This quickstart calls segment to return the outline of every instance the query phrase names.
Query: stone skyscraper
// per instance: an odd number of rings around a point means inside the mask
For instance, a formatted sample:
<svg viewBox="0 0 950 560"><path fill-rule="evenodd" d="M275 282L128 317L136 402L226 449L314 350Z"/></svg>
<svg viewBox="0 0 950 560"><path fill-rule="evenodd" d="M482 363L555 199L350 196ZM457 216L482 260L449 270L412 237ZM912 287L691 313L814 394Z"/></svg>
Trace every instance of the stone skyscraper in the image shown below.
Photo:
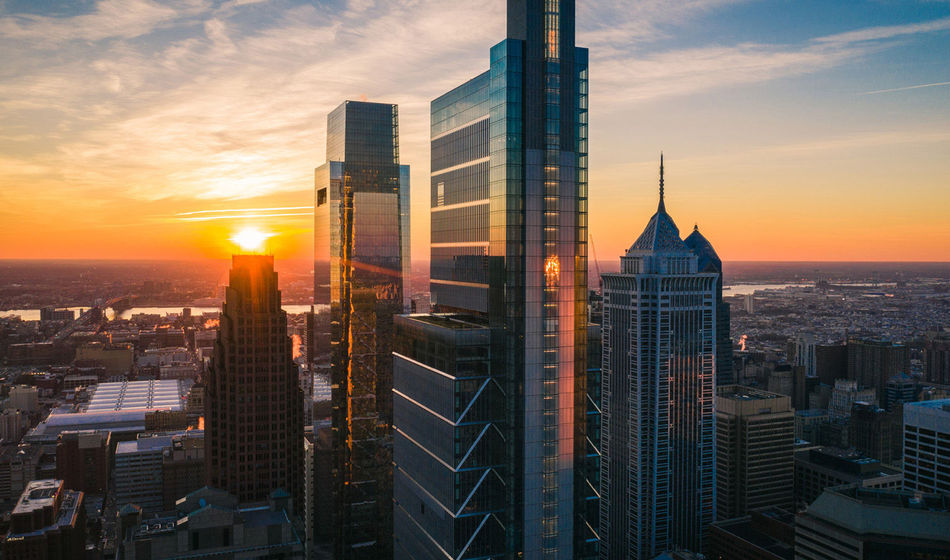
<svg viewBox="0 0 950 560"><path fill-rule="evenodd" d="M621 273L604 275L601 464L601 558L646 560L677 546L700 553L708 525L715 519L715 419L716 306L717 272L699 272L699 257L681 240L677 226L666 212L663 189L663 166L661 157L659 207L644 230L621 260Z"/></svg>
<svg viewBox="0 0 950 560"><path fill-rule="evenodd" d="M334 464L334 504L324 504L335 512L334 547L336 558L384 558L392 556L392 349L393 317L405 310L404 290L409 258L409 168L399 163L398 112L397 105L346 101L327 116L327 162L315 170L315 302L330 304L330 336L316 338L330 341Z"/></svg>
<svg viewBox="0 0 950 560"><path fill-rule="evenodd" d="M587 396L587 49L574 47L574 2L570 0L508 0L507 38L490 49L490 69L431 102L431 295L437 315L401 317L397 322L399 345L394 368L396 553L398 558L457 557L463 554L507 558L585 558L596 554L596 493L589 483L588 456L597 453L587 434L586 414L593 405Z"/></svg>
<svg viewBox="0 0 950 560"><path fill-rule="evenodd" d="M292 358L292 343L287 334L287 317L281 306L281 298L272 255L234 255L227 289L206 387L205 449L208 484L237 496L241 502L266 501L274 490L281 489L291 494L295 511L303 511L303 441L302 396L298 381L298 369Z"/></svg>

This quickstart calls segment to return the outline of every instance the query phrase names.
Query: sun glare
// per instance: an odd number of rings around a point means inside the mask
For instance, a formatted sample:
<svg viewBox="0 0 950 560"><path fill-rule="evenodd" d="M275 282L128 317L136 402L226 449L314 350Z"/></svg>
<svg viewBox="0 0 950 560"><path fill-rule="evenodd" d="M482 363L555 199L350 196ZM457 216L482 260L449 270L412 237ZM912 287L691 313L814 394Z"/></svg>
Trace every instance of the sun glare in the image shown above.
<svg viewBox="0 0 950 560"><path fill-rule="evenodd" d="M233 235L230 240L241 248L244 252L262 252L264 249L264 242L275 234L269 233L265 233L255 227L245 227Z"/></svg>

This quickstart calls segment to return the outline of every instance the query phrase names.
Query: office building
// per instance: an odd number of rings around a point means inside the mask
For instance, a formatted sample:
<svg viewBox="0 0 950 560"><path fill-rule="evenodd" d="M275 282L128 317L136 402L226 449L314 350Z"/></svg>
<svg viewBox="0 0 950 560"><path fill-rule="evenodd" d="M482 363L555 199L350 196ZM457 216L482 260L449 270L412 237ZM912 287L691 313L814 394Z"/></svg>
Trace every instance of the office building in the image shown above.
<svg viewBox="0 0 950 560"><path fill-rule="evenodd" d="M164 448L161 467L163 498L163 511L172 511L178 499L198 489L204 484L205 463L204 430L190 430L171 436L171 446Z"/></svg>
<svg viewBox="0 0 950 560"><path fill-rule="evenodd" d="M14 500L18 498L31 481L45 477L41 463L44 457L43 448L38 445L21 444L17 446L4 446L0 452L0 500Z"/></svg>
<svg viewBox="0 0 950 560"><path fill-rule="evenodd" d="M39 391L37 387L26 385L14 385L10 387L8 397L3 403L3 409L10 409L21 410L27 412L32 412L39 411Z"/></svg>
<svg viewBox="0 0 950 560"><path fill-rule="evenodd" d="M858 402L854 405L848 423L848 446L856 449L866 455L887 465L897 464L901 456L902 438L902 422L898 411L888 412L872 404Z"/></svg>
<svg viewBox="0 0 950 560"><path fill-rule="evenodd" d="M395 404L395 444L396 558L431 558L433 548L456 558L469 554L473 557L506 557L504 514L506 506L504 420L502 385L491 371L491 329L475 317L430 314L398 317L396 321L397 339L394 386Z"/></svg>
<svg viewBox="0 0 950 560"><path fill-rule="evenodd" d="M797 366L801 366L805 368L805 374L808 378L817 376L817 368L816 345L813 334L803 334L789 340L787 352L787 359L790 364Z"/></svg>
<svg viewBox="0 0 950 560"><path fill-rule="evenodd" d="M718 387L716 401L716 434L717 439L716 464L716 504L717 518L721 520L744 516L750 510L773 506L789 510L793 508L793 487L788 483L793 479L794 413L788 396L736 385Z"/></svg>
<svg viewBox="0 0 950 560"><path fill-rule="evenodd" d="M905 404L903 408L903 447L904 489L927 493L938 492L950 493L950 399L944 399Z"/></svg>
<svg viewBox="0 0 950 560"><path fill-rule="evenodd" d="M733 354L732 340L730 334L731 312L731 306L723 301L723 271L722 262L712 245L700 232L697 223L692 233L683 240L687 247L699 257L698 270L706 273L711 272L719 275L716 287L716 328L717 332L716 353L716 384L723 386L735 383L734 377Z"/></svg>
<svg viewBox="0 0 950 560"><path fill-rule="evenodd" d="M769 507L751 511L749 515L737 518L718 521L711 525L709 544L707 557L712 560L794 560L795 514L777 507Z"/></svg>
<svg viewBox="0 0 950 560"><path fill-rule="evenodd" d="M768 374L767 383L768 391L789 396L792 408L799 409L803 409L808 408L808 393L807 388L808 380L805 375L806 371L806 367L796 365L778 364Z"/></svg>
<svg viewBox="0 0 950 560"><path fill-rule="evenodd" d="M913 402L917 400L918 388L918 382L906 374L900 374L887 381L886 388L886 392L884 396L884 408L889 411L897 410L900 404Z"/></svg>
<svg viewBox="0 0 950 560"><path fill-rule="evenodd" d="M797 509L807 506L820 496L824 489L834 486L856 483L869 488L900 488L902 483L901 471L882 465L878 460L867 457L853 450L848 450L832 447L820 447L795 452L794 458L795 463L794 478L795 502Z"/></svg>
<svg viewBox="0 0 950 560"><path fill-rule="evenodd" d="M852 337L847 340L847 367L848 379L855 381L861 387L870 387L876 389L878 395L884 395L886 391L886 384L892 377L909 371L910 361L909 349L906 345L890 341L866 339Z"/></svg>
<svg viewBox="0 0 950 560"><path fill-rule="evenodd" d="M507 38L490 49L490 69L431 102L431 291L435 312L459 314L444 320L468 323L471 337L489 338L490 387L476 400L489 409L478 412L478 422L490 426L481 441L462 440L459 445L476 450L461 468L471 468L490 485L501 484L506 491L473 505L478 525L453 506L453 492L441 488L438 498L430 499L418 489L442 469L459 467L447 460L456 453L439 442L403 439L403 435L421 428L407 425L420 403L439 402L440 417L421 416L419 422L444 423L445 434L456 429L455 397L472 399L469 385L485 379L462 382L465 376L447 372L463 365L447 357L428 363L421 343L415 352L396 357L397 385L402 367L409 385L414 371L421 380L442 380L449 385L415 403L396 394L396 556L402 558L425 554L456 557L465 550L464 536L491 541L483 545L495 556L532 558L588 558L596 555L596 519L586 518L587 505L596 500L587 456L594 451L587 433L588 394L587 339L587 50L574 47L574 1L509 0ZM421 331L452 347L453 326L417 317L404 321L405 333ZM427 388L404 385L401 393L415 400ZM447 464L413 462L416 456L438 457ZM477 481L460 475L459 488L473 489Z"/></svg>
<svg viewBox="0 0 950 560"><path fill-rule="evenodd" d="M795 439L815 443L819 442L821 426L829 421L828 413L826 409L805 409L805 410L795 410Z"/></svg>
<svg viewBox="0 0 950 560"><path fill-rule="evenodd" d="M9 533L3 538L1 550L4 560L72 560L84 557L86 540L86 513L83 505L84 493L67 489L61 480L45 479L31 481L23 491L10 515Z"/></svg>
<svg viewBox="0 0 950 560"><path fill-rule="evenodd" d="M646 559L677 547L701 553L710 522L715 520L716 439L714 410L717 274L698 272L698 257L680 240L678 228L665 210L662 156L659 207L644 230L621 260L621 273L603 275L604 285L601 462L601 558Z"/></svg>
<svg viewBox="0 0 950 560"><path fill-rule="evenodd" d="M0 411L0 444L5 445L18 443L26 432L30 427L30 416L27 412L17 409L7 408Z"/></svg>
<svg viewBox="0 0 950 560"><path fill-rule="evenodd" d="M855 403L859 402L871 404L877 404L877 391L873 388L861 386L856 381L840 379L835 381L835 385L833 390L829 407L829 415L832 420L845 420L849 418L853 407Z"/></svg>
<svg viewBox="0 0 950 560"><path fill-rule="evenodd" d="M41 308L40 313L40 322L57 321L70 322L75 320L75 311L67 308L60 309L50 306Z"/></svg>
<svg viewBox="0 0 950 560"><path fill-rule="evenodd" d="M116 506L120 508L129 504L137 506L146 514L164 512L164 503L162 471L163 450L171 445L171 434L140 434L136 440L120 442L116 444L114 477Z"/></svg>
<svg viewBox="0 0 950 560"><path fill-rule="evenodd" d="M950 385L950 330L945 328L928 329L925 336L924 355L924 377L927 382L946 385Z"/></svg>
<svg viewBox="0 0 950 560"><path fill-rule="evenodd" d="M305 556L304 544L294 527L287 493L277 490L263 503L239 504L235 497L221 490L203 487L178 500L175 515L164 517L147 517L135 508L120 509L120 557L127 560L194 559L230 559L303 560Z"/></svg>
<svg viewBox="0 0 950 560"><path fill-rule="evenodd" d="M206 380L205 429L206 479L211 485L231 493L244 502L264 501L274 491L280 489L290 494L295 508L303 505L303 451L302 396L298 384L298 369L292 358L291 340L287 334L287 317L281 306L281 295L272 255L234 255L214 353Z"/></svg>
<svg viewBox="0 0 950 560"><path fill-rule="evenodd" d="M56 476L62 479L67 489L78 490L88 494L104 495L109 488L111 433L94 430L84 430L82 431L66 431L60 434L56 449Z"/></svg>
<svg viewBox="0 0 950 560"><path fill-rule="evenodd" d="M906 560L927 558L931 560L950 559L950 495L927 495L905 491L862 488L859 484L828 489L796 519L795 538L795 558L801 560L858 560L873 559Z"/></svg>
<svg viewBox="0 0 950 560"><path fill-rule="evenodd" d="M131 504L137 506L146 514L172 511L176 500L203 486L205 467L204 459L203 432L199 430L185 432L140 434L136 440L120 442L116 444L114 477L116 505L120 507Z"/></svg>
<svg viewBox="0 0 950 560"><path fill-rule="evenodd" d="M834 386L835 380L847 378L848 356L848 350L846 345L842 344L835 344L831 345L817 345L815 349L816 374L823 385Z"/></svg>
<svg viewBox="0 0 950 560"><path fill-rule="evenodd" d="M405 310L405 275L409 267L408 238L409 167L399 164L398 107L390 104L346 101L327 116L326 163L315 170L315 303L330 303L330 366L336 482L335 487L335 553L338 558L371 558L392 556L392 347L393 317Z"/></svg>

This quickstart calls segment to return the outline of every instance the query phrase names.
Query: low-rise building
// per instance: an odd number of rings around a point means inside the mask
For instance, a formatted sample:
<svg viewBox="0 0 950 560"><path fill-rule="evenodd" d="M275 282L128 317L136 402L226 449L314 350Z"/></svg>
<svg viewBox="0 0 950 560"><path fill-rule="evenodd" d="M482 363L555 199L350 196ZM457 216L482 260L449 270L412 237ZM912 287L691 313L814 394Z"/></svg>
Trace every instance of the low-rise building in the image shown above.
<svg viewBox="0 0 950 560"><path fill-rule="evenodd" d="M811 503L821 495L825 488L846 484L857 483L864 487L881 488L900 488L902 481L901 471L881 465L878 460L867 457L853 450L848 450L832 447L821 447L795 453L795 472L794 483L796 507L801 508Z"/></svg>
<svg viewBox="0 0 950 560"><path fill-rule="evenodd" d="M131 508L124 509L129 517L121 544L122 558L129 560L225 558L301 560L305 557L303 541L296 531L287 512L291 509L288 493L278 490L273 493L268 503L239 505L235 497L221 490L203 487L176 502L177 515L160 518L144 519Z"/></svg>
<svg viewBox="0 0 950 560"><path fill-rule="evenodd" d="M826 489L796 520L795 553L798 560L823 560L827 559L854 560L874 559L905 560L924 558L934 560L950 558L950 495L928 495L895 489L869 489L856 484Z"/></svg>
<svg viewBox="0 0 950 560"><path fill-rule="evenodd" d="M733 519L719 521L711 525L707 555L711 560L794 560L795 515L780 508L770 507L752 511L749 515Z"/></svg>
<svg viewBox="0 0 950 560"><path fill-rule="evenodd" d="M106 344L99 342L90 342L80 345L76 350L75 361L80 364L92 365L92 364L104 366L107 376L125 375L130 371L134 360L134 351L131 344Z"/></svg>

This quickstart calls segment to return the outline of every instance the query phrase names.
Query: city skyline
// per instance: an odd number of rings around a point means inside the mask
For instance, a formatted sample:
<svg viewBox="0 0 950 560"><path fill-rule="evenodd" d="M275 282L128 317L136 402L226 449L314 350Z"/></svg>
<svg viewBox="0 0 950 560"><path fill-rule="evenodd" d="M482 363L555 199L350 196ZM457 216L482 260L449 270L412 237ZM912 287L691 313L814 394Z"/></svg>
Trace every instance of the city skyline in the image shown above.
<svg viewBox="0 0 950 560"><path fill-rule="evenodd" d="M428 244L428 100L483 69L480 56L503 31L503 1L476 8L451 2L327 2L311 7L288 2L120 2L103 1L37 8L26 2L5 2L0 9L0 43L9 55L0 87L0 117L6 122L0 141L0 247L0 258L224 258L230 253L229 237L248 224L276 234L268 245L278 258L304 258L311 253L312 168L325 142L321 118L344 98L399 103L402 123L401 161L412 166L412 254L426 255ZM601 2L578 6L578 43L592 48L590 222L600 262L612 262L624 249L633 225L651 214L656 152L665 149L673 187L668 194L685 226L697 221L724 260L944 260L950 233L942 214L950 199L942 180L950 174L947 96L950 66L939 47L950 32L950 6L944 3L869 3L824 9L815 1L777 7L775 2L707 1L682 4Z"/></svg>

